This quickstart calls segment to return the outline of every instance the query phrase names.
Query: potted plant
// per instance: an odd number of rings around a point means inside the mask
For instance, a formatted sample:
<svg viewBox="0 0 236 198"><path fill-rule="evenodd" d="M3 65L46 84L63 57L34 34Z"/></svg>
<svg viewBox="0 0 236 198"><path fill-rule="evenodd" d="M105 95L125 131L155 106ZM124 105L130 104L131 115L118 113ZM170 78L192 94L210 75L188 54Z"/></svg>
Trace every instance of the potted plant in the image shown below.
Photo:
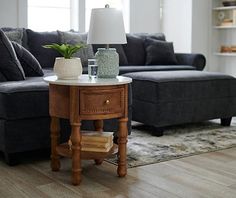
<svg viewBox="0 0 236 198"><path fill-rule="evenodd" d="M63 57L57 57L54 64L54 71L58 78L59 79L77 79L81 74L82 76L82 66L80 58L76 57L72 57L73 55L81 49L85 47L85 45L83 44L78 44L74 45L68 44L58 44L54 43L52 44L43 46L44 48L48 48L53 49L60 53Z"/></svg>

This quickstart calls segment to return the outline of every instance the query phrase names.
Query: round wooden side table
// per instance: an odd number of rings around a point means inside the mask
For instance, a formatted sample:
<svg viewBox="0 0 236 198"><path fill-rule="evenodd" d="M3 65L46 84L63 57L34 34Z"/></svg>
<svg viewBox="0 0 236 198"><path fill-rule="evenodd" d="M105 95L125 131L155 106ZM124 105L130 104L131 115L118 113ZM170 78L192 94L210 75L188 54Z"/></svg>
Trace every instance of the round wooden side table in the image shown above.
<svg viewBox="0 0 236 198"><path fill-rule="evenodd" d="M109 152L95 152L81 151L81 133L80 129L82 120L94 120L95 131L103 131L103 120L105 119L118 118L119 125L118 134L118 165L117 172L118 176L123 177L127 174L126 155L127 133L128 109L128 84L132 82L131 78L119 76L112 79L99 78L95 79L89 79L88 75L83 75L75 80L61 80L54 76L45 77L44 80L49 83L49 111L51 118L51 167L52 171L59 171L60 167L59 155L73 158L72 159L72 185L78 185L81 181L81 159L94 159L98 164L115 150L115 144ZM71 139L72 145L70 150L67 143L59 144L60 129L59 120L60 118L69 119L71 127Z"/></svg>

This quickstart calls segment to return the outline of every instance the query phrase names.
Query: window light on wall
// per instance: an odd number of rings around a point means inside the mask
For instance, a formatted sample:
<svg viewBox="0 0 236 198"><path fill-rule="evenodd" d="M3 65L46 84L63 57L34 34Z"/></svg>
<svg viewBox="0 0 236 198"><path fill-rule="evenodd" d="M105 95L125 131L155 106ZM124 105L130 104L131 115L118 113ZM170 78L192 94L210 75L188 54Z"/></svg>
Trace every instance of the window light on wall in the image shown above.
<svg viewBox="0 0 236 198"><path fill-rule="evenodd" d="M126 31L128 32L129 26L129 17L126 11L128 10L127 0L28 0L28 28L32 29L36 31L53 31L58 30L67 31L71 29L82 31L88 31L89 27L91 11L94 8L103 8L107 3L113 8L122 9L123 13L125 24Z"/></svg>
<svg viewBox="0 0 236 198"><path fill-rule="evenodd" d="M70 0L28 0L28 28L38 31L50 31L59 29L62 30L69 30L70 28Z"/></svg>

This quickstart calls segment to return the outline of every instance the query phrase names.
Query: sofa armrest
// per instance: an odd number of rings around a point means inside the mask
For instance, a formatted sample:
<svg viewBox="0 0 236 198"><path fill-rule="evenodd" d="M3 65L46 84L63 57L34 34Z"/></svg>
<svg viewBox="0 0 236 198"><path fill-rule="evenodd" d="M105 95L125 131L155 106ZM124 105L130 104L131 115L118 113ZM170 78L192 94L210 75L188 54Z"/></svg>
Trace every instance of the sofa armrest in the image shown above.
<svg viewBox="0 0 236 198"><path fill-rule="evenodd" d="M206 62L206 59L204 55L200 54L195 54L187 53L189 54L181 53L175 53L177 60L179 65L188 65L196 67L197 70L203 70L205 66Z"/></svg>

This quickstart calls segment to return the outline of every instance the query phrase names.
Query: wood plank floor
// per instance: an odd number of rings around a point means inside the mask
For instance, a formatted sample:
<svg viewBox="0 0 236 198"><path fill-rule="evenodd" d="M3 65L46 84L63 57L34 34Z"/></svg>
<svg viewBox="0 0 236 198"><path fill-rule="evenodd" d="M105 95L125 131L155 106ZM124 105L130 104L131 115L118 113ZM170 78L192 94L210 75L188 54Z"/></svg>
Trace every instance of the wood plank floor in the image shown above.
<svg viewBox="0 0 236 198"><path fill-rule="evenodd" d="M83 161L83 179L81 185L75 187L70 184L70 159L62 159L62 167L60 172L51 172L49 165L50 161L47 157L39 160L30 160L20 165L13 167L8 167L0 157L0 198L45 198L49 197L56 198L68 198L81 197L90 198L94 197L99 198L114 197L118 198L125 197L132 197L136 198L140 197L171 198L236 198L236 148L232 148L226 150L198 155L170 161L134 168L128 169L128 174L126 178L118 178L116 175L116 166L110 164L105 162L99 166L94 165L93 161Z"/></svg>

